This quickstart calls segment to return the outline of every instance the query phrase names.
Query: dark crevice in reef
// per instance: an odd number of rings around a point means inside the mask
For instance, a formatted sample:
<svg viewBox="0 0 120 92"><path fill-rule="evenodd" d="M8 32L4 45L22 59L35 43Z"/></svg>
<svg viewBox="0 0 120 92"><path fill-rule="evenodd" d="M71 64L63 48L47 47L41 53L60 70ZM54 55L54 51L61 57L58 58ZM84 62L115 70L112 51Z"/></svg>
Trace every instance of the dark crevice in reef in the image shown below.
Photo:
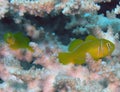
<svg viewBox="0 0 120 92"><path fill-rule="evenodd" d="M33 67L35 67L37 69L41 69L42 67L42 66L38 64L38 65L32 63L34 62L31 62L21 61L20 64L24 70L28 70Z"/></svg>
<svg viewBox="0 0 120 92"><path fill-rule="evenodd" d="M97 4L101 6L100 11L99 9L98 14L104 14L106 17L106 11L111 11L115 8L117 7L115 6L119 4L119 0L111 0L111 2L105 2L104 4L104 2Z"/></svg>
<svg viewBox="0 0 120 92"><path fill-rule="evenodd" d="M20 64L24 70L28 70L32 67L32 63L27 62L25 61L21 61Z"/></svg>
<svg viewBox="0 0 120 92"><path fill-rule="evenodd" d="M15 23L13 17L14 16L8 16L3 18L2 18L0 22L3 26L3 28L11 31L12 32L20 31L24 29L23 28L22 25L18 24Z"/></svg>
<svg viewBox="0 0 120 92"><path fill-rule="evenodd" d="M35 25L39 27L40 26L44 27L45 31L51 33L55 33L57 35L58 39L59 40L64 44L68 44L69 42L69 37L70 39L73 35L71 32L71 30L66 30L65 27L66 23L70 20L70 17L68 16L66 16L61 13L61 14L55 16L49 15L45 17L36 17L29 15L26 14L25 17L27 19L31 19L32 21L31 25L32 24L37 23Z"/></svg>
<svg viewBox="0 0 120 92"><path fill-rule="evenodd" d="M107 88L109 83L108 84L108 80L106 78L98 82L103 86L103 88Z"/></svg>
<svg viewBox="0 0 120 92"><path fill-rule="evenodd" d="M0 77L0 84L2 84L4 82Z"/></svg>
<svg viewBox="0 0 120 92"><path fill-rule="evenodd" d="M35 25L34 24L39 27L40 26L44 27L45 29L45 31L51 32L55 32L60 29L62 29L61 32L63 30L66 23L69 18L70 17L65 16L62 14L55 16L53 16L49 15L45 17L41 17L37 16L36 17L31 15L26 14L25 17L27 20L33 20L31 21L32 23L31 24Z"/></svg>

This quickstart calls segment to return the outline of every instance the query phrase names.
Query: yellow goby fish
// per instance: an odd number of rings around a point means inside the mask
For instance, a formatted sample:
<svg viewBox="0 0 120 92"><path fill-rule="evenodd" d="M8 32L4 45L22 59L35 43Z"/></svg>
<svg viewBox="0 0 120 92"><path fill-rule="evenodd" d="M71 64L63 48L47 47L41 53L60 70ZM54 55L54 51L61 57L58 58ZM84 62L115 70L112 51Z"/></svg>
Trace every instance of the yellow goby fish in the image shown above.
<svg viewBox="0 0 120 92"><path fill-rule="evenodd" d="M29 38L28 38L25 36L20 32L14 33L9 32L5 34L4 37L5 42L8 43L9 47L14 50L21 49L27 49L33 52L35 50L31 49L33 48L29 46L29 42L30 42Z"/></svg>
<svg viewBox="0 0 120 92"><path fill-rule="evenodd" d="M115 47L115 45L111 42L109 40L103 39L99 39L91 35L89 35L85 40L85 41L78 39L76 39L70 43L68 50L68 52L60 52L58 56L60 63L65 64L73 63L74 64L83 64L85 63L86 53L88 53L92 56L94 60L97 60L106 56L110 55L113 51Z"/></svg>

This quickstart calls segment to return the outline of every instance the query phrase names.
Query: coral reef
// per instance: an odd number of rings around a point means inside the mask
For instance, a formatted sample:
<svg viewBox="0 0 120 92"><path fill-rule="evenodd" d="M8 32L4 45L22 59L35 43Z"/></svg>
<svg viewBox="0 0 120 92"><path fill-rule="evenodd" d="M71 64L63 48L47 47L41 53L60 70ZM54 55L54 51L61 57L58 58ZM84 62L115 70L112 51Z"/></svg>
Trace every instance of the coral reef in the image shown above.
<svg viewBox="0 0 120 92"><path fill-rule="evenodd" d="M8 0L0 0L0 19L3 18L8 11L9 5L7 4L9 4Z"/></svg>
<svg viewBox="0 0 120 92"><path fill-rule="evenodd" d="M120 30L120 22L119 15L120 11L119 0L0 0L0 92L120 92L120 36L119 38ZM106 39L110 41L115 45L115 49L112 54L103 58L98 60L94 60L90 53L85 53L85 64L79 65L81 64L69 64L63 65L59 60L58 53L67 51L69 42L75 39L79 38L84 40L88 35L93 35L97 38L101 39L102 38ZM35 50L32 52L27 49L21 48L16 49L11 49L9 44L4 41L4 35L8 32L15 33L22 32L25 36L25 37L30 39L28 46ZM107 10L107 6L104 6L106 13L100 12L103 6L102 5L114 2L119 2L111 10ZM102 43L101 48L102 50Z"/></svg>

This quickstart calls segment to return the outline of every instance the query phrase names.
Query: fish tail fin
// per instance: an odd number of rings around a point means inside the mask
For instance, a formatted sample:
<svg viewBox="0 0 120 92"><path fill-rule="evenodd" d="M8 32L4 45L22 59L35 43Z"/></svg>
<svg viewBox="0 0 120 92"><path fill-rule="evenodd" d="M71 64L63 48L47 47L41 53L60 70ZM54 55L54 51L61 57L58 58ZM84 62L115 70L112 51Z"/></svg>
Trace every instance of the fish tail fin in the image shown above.
<svg viewBox="0 0 120 92"><path fill-rule="evenodd" d="M64 52L60 52L58 56L59 60L59 62L63 64L67 64L72 63L71 57L71 53Z"/></svg>

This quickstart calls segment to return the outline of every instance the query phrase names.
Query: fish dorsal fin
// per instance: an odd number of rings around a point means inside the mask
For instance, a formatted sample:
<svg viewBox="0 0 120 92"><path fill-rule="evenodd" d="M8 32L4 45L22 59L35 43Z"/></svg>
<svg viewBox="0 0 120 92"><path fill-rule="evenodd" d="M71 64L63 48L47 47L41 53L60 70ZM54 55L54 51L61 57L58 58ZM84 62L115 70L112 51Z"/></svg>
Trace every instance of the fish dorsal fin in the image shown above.
<svg viewBox="0 0 120 92"><path fill-rule="evenodd" d="M94 40L98 39L97 38L91 35L90 35L86 37L85 41Z"/></svg>
<svg viewBox="0 0 120 92"><path fill-rule="evenodd" d="M22 32L18 32L13 34L14 36L14 38L18 39L22 39L20 38L24 39L24 36Z"/></svg>
<svg viewBox="0 0 120 92"><path fill-rule="evenodd" d="M21 42L21 41L25 44L29 44L29 40L30 41L28 37L26 37L22 32L18 32L14 34L14 38L19 42Z"/></svg>
<svg viewBox="0 0 120 92"><path fill-rule="evenodd" d="M73 51L76 47L83 43L83 40L79 39L77 39L73 40L69 45L68 51L69 49L69 51Z"/></svg>

